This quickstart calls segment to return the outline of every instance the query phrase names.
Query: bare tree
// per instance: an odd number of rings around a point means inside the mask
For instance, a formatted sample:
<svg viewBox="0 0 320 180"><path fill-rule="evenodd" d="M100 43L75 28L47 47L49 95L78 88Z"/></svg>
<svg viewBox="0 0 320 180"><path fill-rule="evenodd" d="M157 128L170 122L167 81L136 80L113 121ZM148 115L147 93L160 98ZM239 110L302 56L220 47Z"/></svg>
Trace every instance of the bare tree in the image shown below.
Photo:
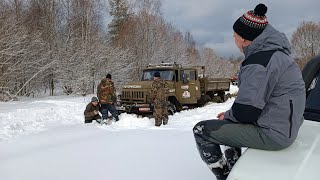
<svg viewBox="0 0 320 180"><path fill-rule="evenodd" d="M200 59L199 51L195 41L191 33L190 32L186 32L185 35L185 40L188 46L187 53L187 61L188 61L190 65L196 65L197 63Z"/></svg>
<svg viewBox="0 0 320 180"><path fill-rule="evenodd" d="M302 22L292 36L291 41L291 43L300 62L300 64L303 68L304 65L310 58L320 54L320 25L319 23L309 22Z"/></svg>
<svg viewBox="0 0 320 180"><path fill-rule="evenodd" d="M175 62L187 65L198 65L205 64L210 73L216 77L226 75L234 64L217 57L212 49L205 49L202 53L189 31L185 34L166 21L161 12L161 0L137 0L132 4L125 0L108 0L110 6L109 13L106 8L106 0L3 0L0 4L0 92L2 87L10 97L22 95L35 95L39 94L54 95L61 93L72 94L82 94L95 93L96 84L108 73L112 74L118 90L126 82L141 78L142 69L150 63ZM103 24L104 18L108 13L114 18L108 27Z"/></svg>
<svg viewBox="0 0 320 180"><path fill-rule="evenodd" d="M230 77L231 75L235 73L234 70L235 65L230 62L232 61L226 60L225 60L217 56L213 49L209 48L204 48L200 49L200 65L202 65L206 67L206 75L213 77L226 78Z"/></svg>
<svg viewBox="0 0 320 180"><path fill-rule="evenodd" d="M60 40L61 44L59 50L60 58L59 56L58 80L61 87L65 93L70 94L72 93L87 94L94 91L93 86L94 86L97 68L96 66L101 54L103 57L104 53L100 51L104 46L102 38L102 29L100 25L99 4L100 1L96 0L91 1L87 0L65 0L61 3L64 10L62 16L65 24L63 24L65 28L61 28L60 34L61 36Z"/></svg>

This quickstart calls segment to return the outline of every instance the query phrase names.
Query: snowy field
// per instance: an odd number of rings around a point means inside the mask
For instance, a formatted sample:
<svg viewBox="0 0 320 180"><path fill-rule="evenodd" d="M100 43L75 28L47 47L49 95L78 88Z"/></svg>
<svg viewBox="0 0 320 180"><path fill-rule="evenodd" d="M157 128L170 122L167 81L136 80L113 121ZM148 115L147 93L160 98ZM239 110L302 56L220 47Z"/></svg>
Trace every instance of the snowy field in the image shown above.
<svg viewBox="0 0 320 180"><path fill-rule="evenodd" d="M86 105L90 100L92 96L82 97L59 96L33 99L25 99L20 101L5 103L0 103L0 180L96 180L100 179L119 180L207 180L216 179L202 161L196 149L192 131L193 126L199 121L215 118L217 114L230 108L235 98L233 98L222 104L212 103L200 108L185 111L169 116L168 126L154 127L154 119L144 118L131 114L120 114L120 121L108 126L95 123L89 124L83 124L83 112ZM231 93L237 91L237 86L231 86Z"/></svg>

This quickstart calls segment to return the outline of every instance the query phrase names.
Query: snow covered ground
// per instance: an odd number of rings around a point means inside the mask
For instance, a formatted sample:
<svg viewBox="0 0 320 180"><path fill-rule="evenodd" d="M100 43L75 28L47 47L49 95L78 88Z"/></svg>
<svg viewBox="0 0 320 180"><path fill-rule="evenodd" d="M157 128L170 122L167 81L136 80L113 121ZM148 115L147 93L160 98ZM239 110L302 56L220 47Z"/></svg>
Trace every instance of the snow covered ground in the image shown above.
<svg viewBox="0 0 320 180"><path fill-rule="evenodd" d="M96 123L83 125L83 112L86 105L90 100L92 96L82 97L59 96L33 99L27 99L20 101L5 103L0 103L0 180L42 180L46 179L59 180L63 179L82 180L108 179L113 180L180 180L193 180L197 179L206 180L216 179L202 161L196 149L192 132L192 128L198 121L215 118L217 114L230 108L234 100L233 98L222 104L212 103L204 107L181 112L169 117L169 122L168 126L154 127L154 119L142 118L132 114L120 114L120 121L108 126L102 126ZM231 92L237 91L237 86L231 86Z"/></svg>

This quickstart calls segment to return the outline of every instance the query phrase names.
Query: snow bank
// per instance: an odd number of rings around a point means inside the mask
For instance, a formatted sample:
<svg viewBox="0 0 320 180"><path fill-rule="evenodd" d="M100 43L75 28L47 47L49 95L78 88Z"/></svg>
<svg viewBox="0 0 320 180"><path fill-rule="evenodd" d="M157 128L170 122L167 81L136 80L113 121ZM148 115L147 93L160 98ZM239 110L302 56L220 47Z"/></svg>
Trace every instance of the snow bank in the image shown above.
<svg viewBox="0 0 320 180"><path fill-rule="evenodd" d="M91 96L81 97L59 96L57 97L51 97L32 99L26 98L20 101L12 102L0 103L0 142L8 140L20 135L24 135L41 131L60 126L83 126L83 112L86 105L90 102ZM167 129L178 128L182 130L190 130L198 121L216 118L217 114L230 108L235 98L233 98L222 104L212 103L205 106L205 107L188 110L177 113L172 116L169 116L169 124L166 126L154 127L154 118L140 117L134 114L128 114L124 113L120 115L120 121L109 126L100 127L110 130L116 130L114 131L133 129ZM231 86L230 93L237 91L237 86Z"/></svg>

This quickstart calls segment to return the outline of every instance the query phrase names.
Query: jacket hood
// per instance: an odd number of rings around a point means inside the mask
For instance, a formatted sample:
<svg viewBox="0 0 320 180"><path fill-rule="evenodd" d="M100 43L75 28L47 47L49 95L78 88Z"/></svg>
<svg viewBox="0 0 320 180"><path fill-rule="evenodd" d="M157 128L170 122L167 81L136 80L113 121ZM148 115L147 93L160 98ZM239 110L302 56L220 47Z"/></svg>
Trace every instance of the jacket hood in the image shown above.
<svg viewBox="0 0 320 180"><path fill-rule="evenodd" d="M244 54L246 58L251 55L257 52L262 51L276 50L281 51L289 55L291 54L291 46L285 34L280 32L272 27L271 25L267 25L267 26L261 34L255 39L254 39L250 45L244 48Z"/></svg>

